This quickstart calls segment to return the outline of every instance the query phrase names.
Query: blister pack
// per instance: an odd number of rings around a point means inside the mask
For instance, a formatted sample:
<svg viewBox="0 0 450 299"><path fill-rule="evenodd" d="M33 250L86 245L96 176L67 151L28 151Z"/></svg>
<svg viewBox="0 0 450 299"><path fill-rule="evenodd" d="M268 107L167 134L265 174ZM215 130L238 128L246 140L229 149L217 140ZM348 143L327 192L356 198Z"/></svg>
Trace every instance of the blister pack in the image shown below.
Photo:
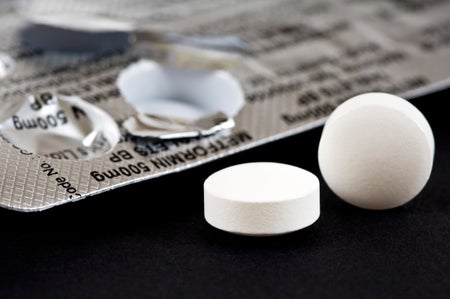
<svg viewBox="0 0 450 299"><path fill-rule="evenodd" d="M183 170L322 125L337 106L356 94L372 91L387 92L410 98L448 86L450 82L450 1L272 1L260 0L251 2L214 0L189 2L177 1L45 1L7 1L0 5L0 207L21 211L40 211L66 203L88 198L112 189Z"/></svg>

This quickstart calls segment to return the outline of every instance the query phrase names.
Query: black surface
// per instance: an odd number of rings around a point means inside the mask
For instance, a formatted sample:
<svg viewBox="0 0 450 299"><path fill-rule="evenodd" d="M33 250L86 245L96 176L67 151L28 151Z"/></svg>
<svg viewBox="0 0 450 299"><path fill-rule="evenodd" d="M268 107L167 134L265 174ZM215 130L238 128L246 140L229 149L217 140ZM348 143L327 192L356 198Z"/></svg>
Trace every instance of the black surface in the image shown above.
<svg viewBox="0 0 450 299"><path fill-rule="evenodd" d="M37 213L23 213L0 209L0 298L7 298L450 298L450 150L448 128L449 113L445 106L450 96L450 89L438 93L412 100L428 119L435 135L436 149L434 167L430 180L423 190L413 201L399 208L385 211L367 211L350 206L335 196L325 184L320 174L317 161L317 149L322 127L185 171L125 187L90 198ZM303 230L286 235L268 238L254 238L231 235L209 226L203 218L203 181L210 174L226 166L249 161L274 161L296 165L316 173L321 181L321 216L315 224Z"/></svg>

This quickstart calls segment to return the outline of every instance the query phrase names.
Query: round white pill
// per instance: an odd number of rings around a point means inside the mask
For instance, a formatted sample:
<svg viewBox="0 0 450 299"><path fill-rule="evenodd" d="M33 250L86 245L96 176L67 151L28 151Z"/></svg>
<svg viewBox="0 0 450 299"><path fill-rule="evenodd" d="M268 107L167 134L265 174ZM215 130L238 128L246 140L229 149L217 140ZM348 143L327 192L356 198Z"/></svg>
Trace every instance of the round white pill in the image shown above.
<svg viewBox="0 0 450 299"><path fill-rule="evenodd" d="M367 209L380 210L398 207L413 199L425 186L431 174L434 156L434 138L430 125L422 113L410 102L400 97L385 93L372 92L359 95L344 102L334 110L326 122L320 139L318 153L319 167L325 181L332 191L345 201L353 205Z"/></svg>
<svg viewBox="0 0 450 299"><path fill-rule="evenodd" d="M318 219L320 211L319 180L315 175L299 167L275 162L251 162L228 167L209 176L204 183L204 215L207 222L218 229L237 234L255 236L267 236L288 233L301 229L310 225Z"/></svg>

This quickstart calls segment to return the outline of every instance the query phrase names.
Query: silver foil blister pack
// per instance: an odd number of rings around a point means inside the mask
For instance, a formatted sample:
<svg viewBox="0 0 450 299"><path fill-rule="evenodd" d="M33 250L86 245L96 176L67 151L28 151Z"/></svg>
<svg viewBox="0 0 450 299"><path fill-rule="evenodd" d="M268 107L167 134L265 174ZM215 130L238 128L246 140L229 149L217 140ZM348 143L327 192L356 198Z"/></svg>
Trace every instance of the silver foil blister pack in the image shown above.
<svg viewBox="0 0 450 299"><path fill-rule="evenodd" d="M328 116L339 104L356 94L369 91L383 91L410 98L447 87L450 81L450 1L266 1L260 0L247 3L240 1L95 1L44 1L8 1L0 5L0 176L0 207L21 211L38 211L90 197L123 186L183 170L322 125Z"/></svg>

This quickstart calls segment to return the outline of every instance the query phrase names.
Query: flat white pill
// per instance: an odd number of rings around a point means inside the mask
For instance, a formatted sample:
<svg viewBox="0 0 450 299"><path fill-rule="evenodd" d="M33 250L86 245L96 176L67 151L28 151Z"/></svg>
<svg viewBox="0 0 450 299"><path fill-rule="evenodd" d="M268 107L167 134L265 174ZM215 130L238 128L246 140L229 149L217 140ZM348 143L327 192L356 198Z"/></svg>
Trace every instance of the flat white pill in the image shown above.
<svg viewBox="0 0 450 299"><path fill-rule="evenodd" d="M319 180L315 175L299 167L275 162L253 162L231 166L221 170L209 176L204 183L204 215L207 222L217 228L231 233L254 236L267 236L288 233L307 227L316 221L320 214Z"/></svg>
<svg viewBox="0 0 450 299"><path fill-rule="evenodd" d="M367 209L380 210L398 207L412 200L425 186L431 174L434 156L434 138L430 125L424 116L415 106L405 99L391 94L374 92L358 95L346 101L336 108L325 123L319 144L318 155L319 166L324 179L328 186L343 200L353 205Z"/></svg>

